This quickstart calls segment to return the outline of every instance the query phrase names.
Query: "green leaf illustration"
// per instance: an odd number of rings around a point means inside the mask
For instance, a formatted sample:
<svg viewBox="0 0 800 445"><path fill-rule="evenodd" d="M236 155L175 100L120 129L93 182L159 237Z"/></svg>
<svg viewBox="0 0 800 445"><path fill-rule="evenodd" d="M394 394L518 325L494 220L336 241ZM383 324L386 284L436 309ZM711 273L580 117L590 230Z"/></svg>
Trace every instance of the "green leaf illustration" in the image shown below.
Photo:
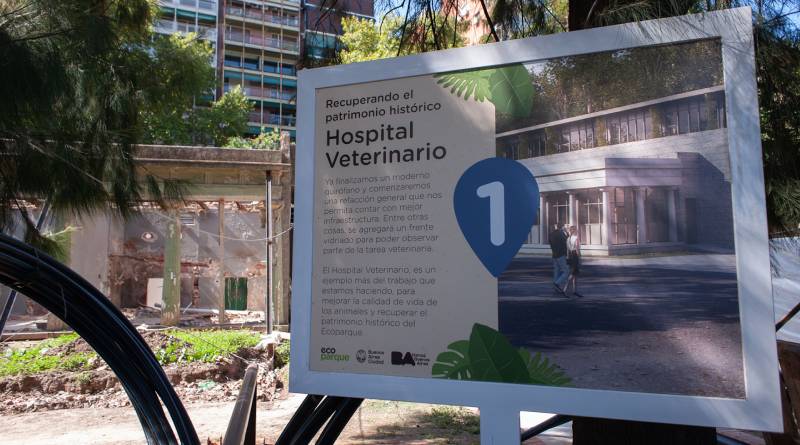
<svg viewBox="0 0 800 445"><path fill-rule="evenodd" d="M519 348L518 352L528 371L529 377L529 383L538 385L559 386L566 386L572 381L557 365L549 363L548 359L544 357L538 352L534 355L524 348Z"/></svg>
<svg viewBox="0 0 800 445"><path fill-rule="evenodd" d="M470 97L479 102L490 99L490 85L489 78L494 70L478 70L439 74L434 76L439 84L445 88L449 88L452 93L459 97L463 97L464 100L469 100Z"/></svg>
<svg viewBox="0 0 800 445"><path fill-rule="evenodd" d="M469 380L471 376L469 368L470 362L468 353L469 341L465 340L460 340L448 345L448 350L437 355L436 361L432 367L432 376L436 378L443 378L463 380Z"/></svg>
<svg viewBox="0 0 800 445"><path fill-rule="evenodd" d="M555 364L550 362L539 353L533 355L524 348L515 349L504 335L492 328L477 323L473 325L470 339L457 341L450 344L447 351L440 353L432 367L432 376L437 378L490 381L508 383L519 383L554 386L567 386L572 380Z"/></svg>
<svg viewBox="0 0 800 445"><path fill-rule="evenodd" d="M529 374L524 362L517 351L501 333L489 327L476 323L473 327L469 342L469 349L470 369L473 379L509 383L529 383Z"/></svg>
<svg viewBox="0 0 800 445"><path fill-rule="evenodd" d="M491 97L491 101L495 106L496 111L511 115L516 118L523 118L529 116L531 111L534 94L534 88L527 70L522 64L516 64L494 69L489 81L491 85L490 91Z"/></svg>

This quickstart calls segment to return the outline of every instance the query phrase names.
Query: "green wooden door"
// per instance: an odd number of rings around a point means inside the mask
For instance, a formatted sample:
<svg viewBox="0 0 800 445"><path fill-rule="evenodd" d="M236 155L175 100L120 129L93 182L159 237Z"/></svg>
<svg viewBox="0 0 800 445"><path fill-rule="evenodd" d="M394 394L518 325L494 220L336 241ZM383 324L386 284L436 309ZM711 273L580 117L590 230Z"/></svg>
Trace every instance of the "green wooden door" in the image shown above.
<svg viewBox="0 0 800 445"><path fill-rule="evenodd" d="M247 278L239 277L229 277L225 279L225 306L226 310L247 310Z"/></svg>

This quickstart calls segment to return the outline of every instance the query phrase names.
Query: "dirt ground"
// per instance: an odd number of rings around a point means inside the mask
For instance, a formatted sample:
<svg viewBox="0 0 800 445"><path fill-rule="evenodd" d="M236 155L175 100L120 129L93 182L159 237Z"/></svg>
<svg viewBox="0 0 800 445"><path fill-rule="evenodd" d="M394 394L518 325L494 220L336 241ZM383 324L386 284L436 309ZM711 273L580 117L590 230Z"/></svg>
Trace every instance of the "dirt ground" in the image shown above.
<svg viewBox="0 0 800 445"><path fill-rule="evenodd" d="M129 406L130 402L114 373L102 359L98 358L89 365L90 369L77 372L69 371L58 371L0 377L0 414L5 415L74 408L112 408ZM265 364L259 370L259 400L264 401L272 400L276 391L280 391L283 385L276 372L271 370L267 352L251 348L242 348L233 356L225 356L212 363L194 362L172 363L164 366L164 371L181 399L185 403L236 401L246 366L246 360ZM157 332L147 332L142 335L154 352L178 344L182 341ZM91 352L91 348L82 338L65 345L48 350L45 354L60 356L73 352Z"/></svg>
<svg viewBox="0 0 800 445"><path fill-rule="evenodd" d="M466 444L480 444L475 410L438 407L431 405L368 400L349 422L337 444L409 444L413 445ZM28 445L49 445L53 443L68 443L92 445L128 445L145 443L141 428L131 407L114 408L90 408L68 409L0 416L0 445L24 443ZM263 438L268 444L274 443L281 431L303 399L302 395L291 394L282 399L258 403L257 424L258 444ZM202 442L206 439L218 440L227 427L233 408L233 402L217 403L200 402L186 405Z"/></svg>

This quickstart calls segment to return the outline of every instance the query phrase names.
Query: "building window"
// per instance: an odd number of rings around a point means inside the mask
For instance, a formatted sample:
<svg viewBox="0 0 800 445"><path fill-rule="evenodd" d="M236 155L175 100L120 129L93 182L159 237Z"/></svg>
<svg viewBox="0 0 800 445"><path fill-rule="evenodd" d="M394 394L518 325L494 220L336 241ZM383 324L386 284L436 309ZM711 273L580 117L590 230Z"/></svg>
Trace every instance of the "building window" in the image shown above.
<svg viewBox="0 0 800 445"><path fill-rule="evenodd" d="M615 188L613 195L613 207L610 209L612 222L613 244L636 244L637 240L637 233L635 203L635 198L633 189L627 188Z"/></svg>
<svg viewBox="0 0 800 445"><path fill-rule="evenodd" d="M593 120L589 120L567 125L560 128L560 141L557 147L557 152L565 152L579 150L594 147L594 124Z"/></svg>
<svg viewBox="0 0 800 445"><path fill-rule="evenodd" d="M230 55L226 55L224 59L224 64L225 66L234 67L241 67L241 60L240 56Z"/></svg>
<svg viewBox="0 0 800 445"><path fill-rule="evenodd" d="M537 132L529 135L528 146L528 158L543 156L545 155L546 145L546 136L544 132Z"/></svg>
<svg viewBox="0 0 800 445"><path fill-rule="evenodd" d="M243 67L247 69L256 70L260 69L259 68L259 63L258 59L245 57L243 60Z"/></svg>
<svg viewBox="0 0 800 445"><path fill-rule="evenodd" d="M672 193L666 189L654 188L648 188L646 193L645 204L647 227L647 234L648 242L664 242L669 241L668 224L667 193Z"/></svg>
<svg viewBox="0 0 800 445"><path fill-rule="evenodd" d="M651 125L652 119L648 110L637 110L623 113L606 118L607 138L610 145L621 143L643 140L652 137L652 132L649 128Z"/></svg>
<svg viewBox="0 0 800 445"><path fill-rule="evenodd" d="M579 196L580 205L578 218L579 226L579 234L581 243L588 245L602 245L604 240L602 238L602 197L599 191L585 193Z"/></svg>
<svg viewBox="0 0 800 445"><path fill-rule="evenodd" d="M523 134L497 139L498 156L519 159L573 151L596 147L598 143L595 122L605 123L605 140L602 145L612 145L649 139L660 136L669 136L716 129L725 127L724 97L722 93L714 93L619 113L605 117L585 119L574 123L550 127L546 130L539 129ZM545 149L550 142L550 153ZM548 132L552 141L547 141Z"/></svg>
<svg viewBox="0 0 800 445"><path fill-rule="evenodd" d="M507 138L498 139L496 143L496 156L501 158L514 159L518 159L515 155L517 145L519 144L519 136L505 137Z"/></svg>
<svg viewBox="0 0 800 445"><path fill-rule="evenodd" d="M547 203L549 207L548 212L548 229L552 230L555 225L567 224L569 216L569 199L567 193L559 194L548 195L547 199Z"/></svg>

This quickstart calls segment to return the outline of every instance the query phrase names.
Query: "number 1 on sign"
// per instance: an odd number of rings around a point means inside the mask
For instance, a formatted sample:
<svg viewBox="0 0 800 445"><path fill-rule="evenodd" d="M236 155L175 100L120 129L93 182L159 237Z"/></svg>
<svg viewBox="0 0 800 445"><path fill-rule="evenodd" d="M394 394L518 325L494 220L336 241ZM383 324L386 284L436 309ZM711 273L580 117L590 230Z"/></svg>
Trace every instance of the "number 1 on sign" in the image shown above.
<svg viewBox="0 0 800 445"><path fill-rule="evenodd" d="M505 210L504 187L501 181L495 181L479 186L476 190L477 197L489 199L489 213L490 241L495 246L502 246L505 242Z"/></svg>

